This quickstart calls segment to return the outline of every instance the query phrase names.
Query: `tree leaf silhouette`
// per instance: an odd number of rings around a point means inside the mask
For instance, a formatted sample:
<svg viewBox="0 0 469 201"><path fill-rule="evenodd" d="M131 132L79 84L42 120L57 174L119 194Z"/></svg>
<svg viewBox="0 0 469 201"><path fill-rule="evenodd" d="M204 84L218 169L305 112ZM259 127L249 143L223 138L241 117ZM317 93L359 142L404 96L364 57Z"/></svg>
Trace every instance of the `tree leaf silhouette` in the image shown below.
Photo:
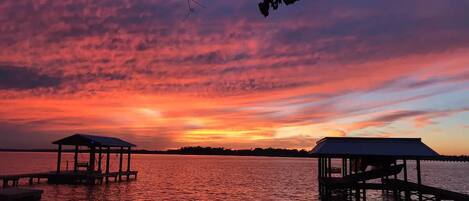
<svg viewBox="0 0 469 201"><path fill-rule="evenodd" d="M280 4L284 3L286 5L290 5L300 0L264 0L258 4L258 6L259 10L264 17L267 17L269 14L270 7L274 8L273 9L273 10L277 10Z"/></svg>

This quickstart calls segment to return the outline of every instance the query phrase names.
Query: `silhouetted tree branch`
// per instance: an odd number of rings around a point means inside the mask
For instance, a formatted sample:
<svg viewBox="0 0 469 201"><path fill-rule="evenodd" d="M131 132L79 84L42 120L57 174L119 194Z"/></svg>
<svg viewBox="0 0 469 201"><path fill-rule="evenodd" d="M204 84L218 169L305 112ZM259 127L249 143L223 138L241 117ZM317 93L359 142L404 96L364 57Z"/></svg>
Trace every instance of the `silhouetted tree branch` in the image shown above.
<svg viewBox="0 0 469 201"><path fill-rule="evenodd" d="M272 10L277 10L279 5L280 4L285 3L285 5L289 5L294 3L300 0L263 0L263 2L259 3L258 6L261 13L266 17L269 15L269 11L271 6L274 9Z"/></svg>
<svg viewBox="0 0 469 201"><path fill-rule="evenodd" d="M191 14L191 13L195 12L195 10L193 6L192 7L192 2L195 6L196 5L202 8L205 8L205 6L201 4L201 3L196 0L187 0L188 10L188 12L185 18L186 20Z"/></svg>

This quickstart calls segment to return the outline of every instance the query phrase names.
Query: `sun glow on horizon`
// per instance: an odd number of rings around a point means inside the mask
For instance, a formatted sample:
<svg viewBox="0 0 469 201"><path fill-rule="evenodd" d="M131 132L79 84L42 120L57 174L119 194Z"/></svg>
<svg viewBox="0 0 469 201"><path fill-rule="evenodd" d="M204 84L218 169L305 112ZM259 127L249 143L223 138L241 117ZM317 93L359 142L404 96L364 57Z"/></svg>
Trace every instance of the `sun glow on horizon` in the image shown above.
<svg viewBox="0 0 469 201"><path fill-rule="evenodd" d="M358 4L346 1L306 1L265 18L257 13L257 3L248 0L236 1L217 1L185 21L186 5L183 1L112 0L88 1L77 0L68 2L48 1L30 6L20 1L0 1L0 106L0 148L48 148L51 141L73 133L90 133L122 137L146 149L163 149L194 145L239 148L270 147L311 149L317 139L328 136L385 137L420 137L433 148L444 154L469 154L469 128L469 46L468 4L438 1L414 2L400 1L402 9L398 9L389 2Z"/></svg>

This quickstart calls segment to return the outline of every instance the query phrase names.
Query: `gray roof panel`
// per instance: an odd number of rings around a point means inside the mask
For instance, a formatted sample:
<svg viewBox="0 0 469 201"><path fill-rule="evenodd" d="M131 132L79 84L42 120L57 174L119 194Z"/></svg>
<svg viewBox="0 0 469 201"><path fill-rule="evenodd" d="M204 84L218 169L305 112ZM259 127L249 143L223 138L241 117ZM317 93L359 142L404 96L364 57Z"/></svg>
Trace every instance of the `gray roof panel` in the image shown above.
<svg viewBox="0 0 469 201"><path fill-rule="evenodd" d="M99 136L84 134L76 134L53 142L53 144L71 145L90 146L94 146L113 147L133 147L137 146L133 144L125 141L118 138L112 137Z"/></svg>
<svg viewBox="0 0 469 201"><path fill-rule="evenodd" d="M327 137L318 141L316 145L311 152L314 155L340 155L355 156L362 155L360 156L368 155L385 156L418 157L426 157L439 156L439 154L423 143L420 138L370 138L348 137Z"/></svg>

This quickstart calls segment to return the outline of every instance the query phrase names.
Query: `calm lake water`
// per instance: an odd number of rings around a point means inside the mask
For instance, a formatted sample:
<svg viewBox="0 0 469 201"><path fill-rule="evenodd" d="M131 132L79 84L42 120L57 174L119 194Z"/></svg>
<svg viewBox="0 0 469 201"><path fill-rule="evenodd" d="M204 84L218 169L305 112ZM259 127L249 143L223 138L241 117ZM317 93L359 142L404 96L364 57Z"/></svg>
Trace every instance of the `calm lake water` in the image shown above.
<svg viewBox="0 0 469 201"><path fill-rule="evenodd" d="M76 185L50 185L46 183L36 184L32 187L44 190L43 200L318 200L316 176L316 160L311 158L248 157L228 156L199 156L165 155L132 155L132 169L139 171L138 179L130 182L111 183L107 185L86 186ZM422 162L423 183L469 194L469 163ZM9 174L50 171L55 169L56 153L16 153L2 152L0 156L0 175ZM369 200L384 200L380 191L370 191L368 195ZM66 154L62 169L66 169L66 160L72 161L72 154ZM117 170L117 163L112 163L111 169ZM111 160L118 161L117 155L113 154ZM79 158L85 160L85 154ZM415 177L412 171L410 177ZM413 163L410 170L414 170Z"/></svg>

